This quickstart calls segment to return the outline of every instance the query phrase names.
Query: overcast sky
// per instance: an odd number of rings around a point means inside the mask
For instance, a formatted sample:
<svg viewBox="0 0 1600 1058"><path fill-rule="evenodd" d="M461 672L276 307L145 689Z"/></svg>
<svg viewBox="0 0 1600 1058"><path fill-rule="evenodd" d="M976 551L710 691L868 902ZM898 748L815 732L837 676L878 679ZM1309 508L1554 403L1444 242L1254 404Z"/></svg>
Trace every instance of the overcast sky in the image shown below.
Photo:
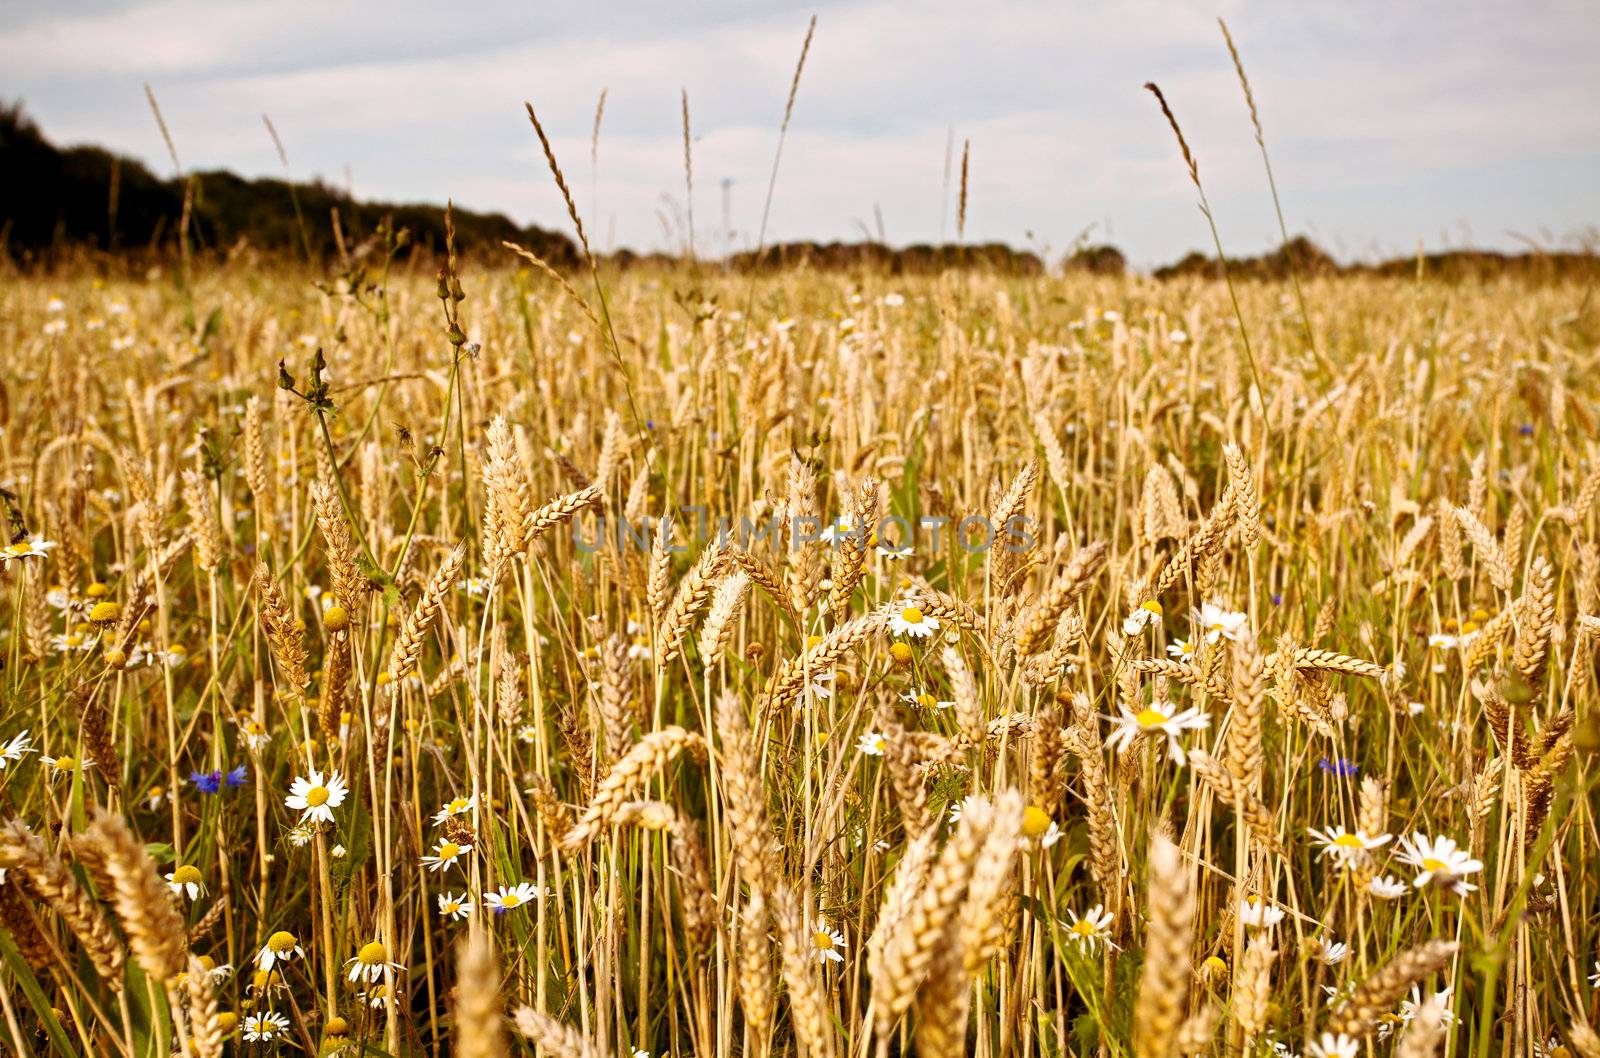
<svg viewBox="0 0 1600 1058"><path fill-rule="evenodd" d="M185 168L227 167L251 176L282 173L260 114L269 113L284 140L295 177L350 181L360 198L456 202L565 230L565 215L521 106L526 98L538 109L585 213L591 209L590 131L600 90L609 89L593 189L595 239L606 247L661 248L685 200L679 90L687 89L693 127L695 240L703 253L723 241L723 181L728 179L735 242L754 239L786 94L810 13L819 18L779 176L768 239L853 239L881 227L893 244L955 237L955 195L944 191L948 139L972 142L967 238L1063 250L1086 228L1148 266L1210 243L1170 133L1141 83L1160 82L1184 126L1230 253L1258 253L1276 240L1276 221L1246 109L1214 16L1228 19L1256 94L1289 225L1346 259L1465 244L1516 248L1519 235L1557 246L1600 222L1600 18L1592 2L1384 2L1175 4L1140 0L819 0L806 6L762 0L558 4L547 2L115 0L22 4L0 5L0 96L19 98L54 141L101 143L172 171L140 85L155 89Z"/></svg>

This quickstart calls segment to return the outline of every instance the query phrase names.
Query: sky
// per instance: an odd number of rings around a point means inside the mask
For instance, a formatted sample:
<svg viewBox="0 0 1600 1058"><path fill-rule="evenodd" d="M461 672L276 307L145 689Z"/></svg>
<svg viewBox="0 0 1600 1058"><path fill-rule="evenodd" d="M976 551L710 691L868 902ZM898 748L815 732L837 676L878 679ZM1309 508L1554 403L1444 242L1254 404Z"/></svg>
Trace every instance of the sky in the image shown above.
<svg viewBox="0 0 1600 1058"><path fill-rule="evenodd" d="M599 248L682 249L690 204L698 253L754 244L794 66L811 14L818 19L774 190L767 240L852 240L881 233L893 245L954 238L960 150L971 143L966 240L996 240L1060 255L1081 239L1118 244L1141 267L1170 261L1212 240L1172 137L1143 82L1161 84L1191 144L1227 252L1256 254L1277 244L1278 224L1248 113L1216 19L1227 19L1255 93L1287 223L1345 261L1463 246L1510 248L1573 246L1600 223L1600 21L1591 2L1476 0L1299 4L1217 0L1211 5L1105 0L697 0L560 4L539 0L430 4L401 0L97 0L31 3L0 3L0 99L19 99L55 143L98 143L139 158L164 175L173 170L142 90L147 82L159 100L184 169L227 167L250 177L284 173L260 115L269 114L284 143L292 176L349 185L364 200L455 202L565 231L569 224L522 105L535 105ZM682 92L691 111L693 195L685 193ZM600 92L607 92L596 165L591 165L591 132Z"/></svg>

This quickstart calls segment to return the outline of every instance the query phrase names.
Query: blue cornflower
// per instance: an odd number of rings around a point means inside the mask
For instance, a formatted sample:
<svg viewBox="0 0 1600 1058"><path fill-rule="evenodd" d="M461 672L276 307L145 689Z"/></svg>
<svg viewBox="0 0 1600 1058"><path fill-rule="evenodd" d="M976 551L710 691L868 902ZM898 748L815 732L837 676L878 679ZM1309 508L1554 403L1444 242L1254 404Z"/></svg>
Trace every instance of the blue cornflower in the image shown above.
<svg viewBox="0 0 1600 1058"><path fill-rule="evenodd" d="M1325 757L1318 760L1318 767L1325 772L1340 777L1347 777L1355 775L1360 769L1359 765L1345 758L1334 760Z"/></svg>
<svg viewBox="0 0 1600 1058"><path fill-rule="evenodd" d="M191 773L190 780L202 794L215 794L219 792L224 774L220 770L204 773L196 771Z"/></svg>
<svg viewBox="0 0 1600 1058"><path fill-rule="evenodd" d="M1530 423L1524 423L1519 426L1518 430L1519 434L1525 437L1534 435L1534 426Z"/></svg>
<svg viewBox="0 0 1600 1058"><path fill-rule="evenodd" d="M229 789L236 789L245 785L247 781L247 768L244 764L234 768L227 773L224 780Z"/></svg>

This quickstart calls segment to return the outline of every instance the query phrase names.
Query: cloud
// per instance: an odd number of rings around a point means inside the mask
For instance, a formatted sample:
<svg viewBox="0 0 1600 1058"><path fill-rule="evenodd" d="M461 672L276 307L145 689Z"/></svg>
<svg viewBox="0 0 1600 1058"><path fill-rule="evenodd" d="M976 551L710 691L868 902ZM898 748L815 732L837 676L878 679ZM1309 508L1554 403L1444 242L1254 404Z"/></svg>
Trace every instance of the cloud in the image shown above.
<svg viewBox="0 0 1600 1058"><path fill-rule="evenodd" d="M444 18L429 4L228 3L160 0L33 15L0 32L0 58L50 136L108 143L164 166L164 154L138 85L154 84L185 165L277 173L278 162L258 116L269 112L285 140L297 175L353 176L357 192L374 198L456 200L558 227L564 214L520 107L525 98L536 104L584 208L588 208L590 131L599 91L609 89L599 154L597 230L639 248L663 243L659 214L682 207L683 184L679 89L688 90L694 133L697 242L720 240L722 180L731 180L735 228L756 228L780 118L809 10L774 1L608 5L608 11L493 1ZM1140 83L1159 80L1184 124L1229 248L1254 252L1277 236L1249 118L1213 17L1186 5L1141 0L1083 3L866 0L822 5L778 185L772 229L779 238L852 238L878 207L893 241L929 240L953 228L943 183L947 136L973 144L969 237L1022 242L1029 231L1058 246L1097 221L1143 263L1168 259L1209 240L1170 135ZM1504 227L1571 229L1594 222L1593 178L1600 175L1600 117L1588 103L1600 81L1590 60L1600 35L1581 3L1549 3L1536 20L1494 3L1272 5L1231 0L1223 5L1252 81L1292 225L1349 248L1411 244L1469 220L1484 242L1508 243Z"/></svg>

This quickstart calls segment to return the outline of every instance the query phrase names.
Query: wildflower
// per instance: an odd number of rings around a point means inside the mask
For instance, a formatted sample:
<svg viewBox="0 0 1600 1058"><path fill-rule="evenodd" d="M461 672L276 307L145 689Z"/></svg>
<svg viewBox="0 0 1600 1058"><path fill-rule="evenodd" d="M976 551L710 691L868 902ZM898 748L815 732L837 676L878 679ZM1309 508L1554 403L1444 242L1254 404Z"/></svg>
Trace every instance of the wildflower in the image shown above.
<svg viewBox="0 0 1600 1058"><path fill-rule="evenodd" d="M196 957L202 968L213 981L218 982L225 980L232 975L234 968L231 963L217 964L213 957L206 955L201 955Z"/></svg>
<svg viewBox="0 0 1600 1058"><path fill-rule="evenodd" d="M1318 760L1318 767L1325 773L1344 778L1357 774L1360 770L1360 766L1345 758L1330 759L1325 757Z"/></svg>
<svg viewBox="0 0 1600 1058"><path fill-rule="evenodd" d="M1367 889L1371 895L1380 899L1391 900L1396 899L1410 891L1403 881L1387 875L1372 879L1368 884Z"/></svg>
<svg viewBox="0 0 1600 1058"><path fill-rule="evenodd" d="M487 892L483 894L485 903L496 912L500 913L520 907L529 902L538 898L540 894L531 883L521 882L514 886L501 886L497 892Z"/></svg>
<svg viewBox="0 0 1600 1058"><path fill-rule="evenodd" d="M166 791L164 787L158 785L150 788L146 795L145 803L150 810L155 810L159 808L166 798Z"/></svg>
<svg viewBox="0 0 1600 1058"><path fill-rule="evenodd" d="M886 737L881 733L876 731L869 731L862 734L859 738L856 748L859 753L871 756L883 756L887 747Z"/></svg>
<svg viewBox="0 0 1600 1058"><path fill-rule="evenodd" d="M261 721L252 719L240 723L240 732L251 752L258 752L270 742L271 736Z"/></svg>
<svg viewBox="0 0 1600 1058"><path fill-rule="evenodd" d="M66 653L78 651L86 651L92 649L98 639L91 637L86 637L82 632L69 632L59 635L53 636L50 641L52 649L58 653Z"/></svg>
<svg viewBox="0 0 1600 1058"><path fill-rule="evenodd" d="M297 957L303 958L305 953L294 934L280 930L270 935L266 943L257 954L256 963L259 970L270 975L277 963L286 963Z"/></svg>
<svg viewBox="0 0 1600 1058"><path fill-rule="evenodd" d="M1170 703L1153 703L1136 714L1125 705L1120 705L1121 717L1108 717L1116 727L1107 740L1108 744L1124 751L1138 735L1166 735L1169 754L1174 763L1181 765L1187 760L1178 737L1183 731L1206 729L1210 722L1210 717L1195 707L1170 713Z"/></svg>
<svg viewBox="0 0 1600 1058"><path fill-rule="evenodd" d="M1195 641L1179 638L1175 638L1167 645L1167 653L1179 661L1187 663L1193 660L1195 653Z"/></svg>
<svg viewBox="0 0 1600 1058"><path fill-rule="evenodd" d="M843 962L843 956L839 950L847 946L844 936L839 930L830 928L824 920L819 920L813 925L812 938L812 945L817 954L819 962Z"/></svg>
<svg viewBox="0 0 1600 1058"><path fill-rule="evenodd" d="M94 605L89 611L88 619L92 624L103 627L113 624L121 617L121 606L113 600L102 600Z"/></svg>
<svg viewBox="0 0 1600 1058"><path fill-rule="evenodd" d="M1090 907L1081 918L1072 910L1068 909L1068 940L1075 944L1086 947L1091 951L1096 950L1101 942L1108 940L1113 919L1112 913L1104 910L1103 905L1097 904Z"/></svg>
<svg viewBox="0 0 1600 1058"><path fill-rule="evenodd" d="M932 710L943 710L953 706L953 700L940 700L932 693L925 690L919 693L913 692L902 695L901 700L915 707Z"/></svg>
<svg viewBox="0 0 1600 1058"><path fill-rule="evenodd" d="M832 697L832 690L829 684L833 682L836 675L832 672L819 672L811 674L805 689L807 695L822 699L828 699Z"/></svg>
<svg viewBox="0 0 1600 1058"><path fill-rule="evenodd" d="M1324 1032L1320 1037L1307 1045L1307 1058L1356 1058L1360 1050L1360 1041L1344 1033L1335 1034Z"/></svg>
<svg viewBox="0 0 1600 1058"><path fill-rule="evenodd" d="M1349 955L1351 950L1348 945L1341 942L1323 940L1317 942L1316 955L1319 961L1328 966L1336 965L1346 959Z"/></svg>
<svg viewBox="0 0 1600 1058"><path fill-rule="evenodd" d="M28 753L35 751L26 728L5 744L0 746L0 770L5 769L10 763L20 761L22 757Z"/></svg>
<svg viewBox="0 0 1600 1058"><path fill-rule="evenodd" d="M1024 810L1021 829L1024 844L1031 840L1037 840L1042 848L1049 848L1058 842L1064 834L1058 824L1041 808L1035 805L1029 805Z"/></svg>
<svg viewBox="0 0 1600 1058"><path fill-rule="evenodd" d="M243 1023L245 1041L270 1041L287 1032L290 1024L289 1020L280 1014L272 1011L264 1011L247 1016Z"/></svg>
<svg viewBox="0 0 1600 1058"><path fill-rule="evenodd" d="M1308 834L1323 846L1318 857L1332 855L1342 867L1363 861L1367 853L1381 847L1391 839L1391 835L1385 834L1370 836L1359 830L1348 832L1341 826L1335 826L1325 830L1309 829Z"/></svg>
<svg viewBox="0 0 1600 1058"><path fill-rule="evenodd" d="M70 755L65 755L60 757L40 756L41 763L51 770L50 777L52 778L82 774L94 765L93 759L86 757L81 760Z"/></svg>
<svg viewBox="0 0 1600 1058"><path fill-rule="evenodd" d="M447 893L442 893L437 898L438 913L443 917L455 920L459 920L467 918L473 910L473 904L467 897L465 893L458 895Z"/></svg>
<svg viewBox="0 0 1600 1058"><path fill-rule="evenodd" d="M199 869L192 865L185 864L176 867L174 871L165 875L168 886L175 895L187 892L191 900L197 899L206 892Z"/></svg>
<svg viewBox="0 0 1600 1058"><path fill-rule="evenodd" d="M232 1011L219 1011L214 1017L214 1024L218 1032L224 1037L228 1036L237 1028L239 1021L238 1015Z"/></svg>
<svg viewBox="0 0 1600 1058"><path fill-rule="evenodd" d="M1452 988L1448 986L1424 1000L1418 985L1412 985L1410 992L1410 998L1402 1001L1398 1014L1399 1021L1403 1024L1409 1024L1423 1008L1431 1006L1438 1008L1442 1019L1442 1023L1447 1025L1455 1022L1455 1015L1449 1012L1448 1007Z"/></svg>
<svg viewBox="0 0 1600 1058"><path fill-rule="evenodd" d="M334 1038L342 1038L349 1035L350 1026L347 1020L342 1017L336 1016L329 1019L324 1026L324 1032L326 1036Z"/></svg>
<svg viewBox="0 0 1600 1058"><path fill-rule="evenodd" d="M5 565L14 560L18 561L33 557L45 558L48 551L56 546L54 542L46 540L40 536L35 536L30 539L15 541L0 549L0 565Z"/></svg>
<svg viewBox="0 0 1600 1058"><path fill-rule="evenodd" d="M373 1009L383 1009L387 1007L389 999L389 988L387 984L380 983L358 993L359 998L364 1001Z"/></svg>
<svg viewBox="0 0 1600 1058"><path fill-rule="evenodd" d="M1149 627L1160 627L1163 619L1163 611L1160 603L1153 599L1145 602L1130 613L1123 623L1123 633L1130 637L1141 635Z"/></svg>
<svg viewBox="0 0 1600 1058"><path fill-rule="evenodd" d="M397 974L404 971L403 965L388 961L388 951L385 945L378 941L373 941L364 945L352 959L348 960L345 964L349 971L347 979L353 982L364 979L369 982L376 982L382 980L387 970Z"/></svg>
<svg viewBox="0 0 1600 1058"><path fill-rule="evenodd" d="M888 542L878 544L876 548L877 554L892 561L899 561L911 556L914 552L912 547L908 544L897 546Z"/></svg>
<svg viewBox="0 0 1600 1058"><path fill-rule="evenodd" d="M1420 869L1413 881L1414 887L1421 888L1436 880L1445 888L1461 892L1469 892L1477 888L1461 880L1463 876L1481 870L1484 864L1458 847L1454 840L1441 836L1430 839L1422 833L1415 833L1409 838L1401 838L1398 850L1398 860Z"/></svg>
<svg viewBox="0 0 1600 1058"><path fill-rule="evenodd" d="M473 845L467 844L459 844L452 841L446 840L438 843L431 855L424 855L420 861L432 872L440 871L454 864L456 860L466 853L471 851Z"/></svg>
<svg viewBox="0 0 1600 1058"><path fill-rule="evenodd" d="M470 797L456 797L443 805L439 812L435 814L432 821L436 825L441 825L453 816L465 815L471 812L474 806L474 799Z"/></svg>
<svg viewBox="0 0 1600 1058"><path fill-rule="evenodd" d="M1244 613L1225 610L1213 603L1206 601L1194 615L1195 621L1202 631L1208 644L1214 644L1223 639L1236 640L1240 631L1245 629L1248 619Z"/></svg>
<svg viewBox="0 0 1600 1058"><path fill-rule="evenodd" d="M331 823L333 819L332 809L339 807L347 795L347 786L339 773L335 771L326 779L315 769L309 769L310 780L296 776L291 785L290 792L284 802L287 807L302 812L301 822L316 820Z"/></svg>
<svg viewBox="0 0 1600 1058"><path fill-rule="evenodd" d="M1268 904L1257 895L1251 895L1240 903L1238 911L1240 920L1247 926L1259 929L1272 929L1285 917L1285 910Z"/></svg>
<svg viewBox="0 0 1600 1058"><path fill-rule="evenodd" d="M315 824L308 822L301 822L292 827L287 834L287 838L294 847L302 847L309 844L315 832Z"/></svg>
<svg viewBox="0 0 1600 1058"><path fill-rule="evenodd" d="M236 789L246 785L248 773L246 765L239 765L227 772L223 778L224 785L230 789Z"/></svg>
<svg viewBox="0 0 1600 1058"><path fill-rule="evenodd" d="M909 636L915 638L927 638L939 629L940 624L937 619L924 613L921 609L915 606L908 606L890 618L890 628L893 634Z"/></svg>

